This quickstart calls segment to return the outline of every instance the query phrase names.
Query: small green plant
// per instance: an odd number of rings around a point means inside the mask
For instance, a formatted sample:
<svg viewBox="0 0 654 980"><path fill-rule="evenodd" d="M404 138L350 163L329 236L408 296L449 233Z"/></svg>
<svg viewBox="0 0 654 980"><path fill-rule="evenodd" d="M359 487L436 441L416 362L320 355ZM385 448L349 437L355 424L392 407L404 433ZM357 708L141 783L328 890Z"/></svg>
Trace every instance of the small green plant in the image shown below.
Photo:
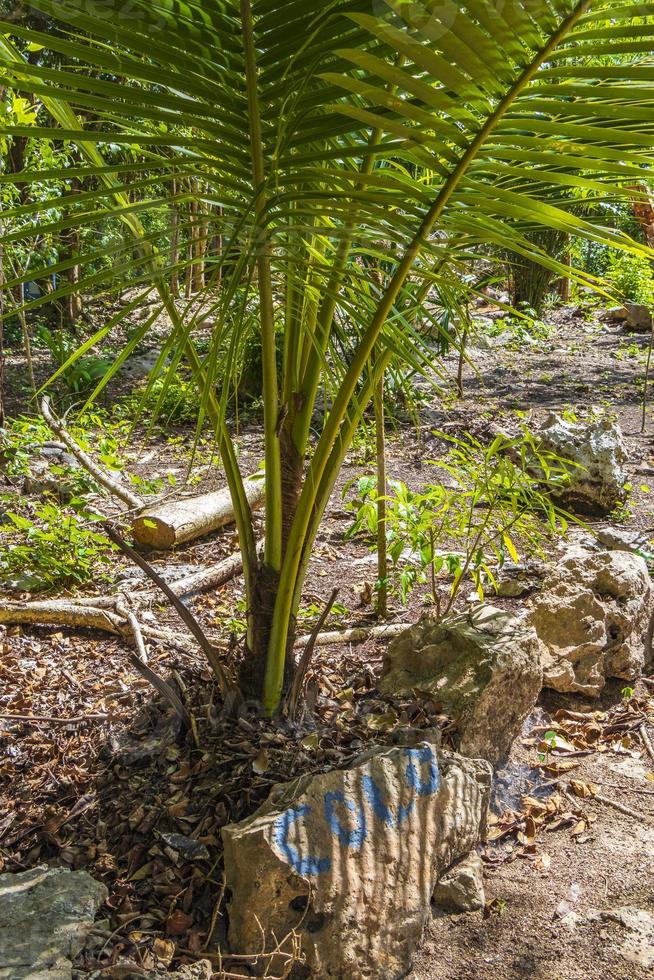
<svg viewBox="0 0 654 980"><path fill-rule="evenodd" d="M624 700L629 700L634 697L635 691L633 687L627 686L621 690L621 695Z"/></svg>
<svg viewBox="0 0 654 980"><path fill-rule="evenodd" d="M197 423L202 402L194 381L179 377L157 377L145 392L133 392L117 408L117 415L122 418L133 418L136 411L143 411L165 423Z"/></svg>
<svg viewBox="0 0 654 980"><path fill-rule="evenodd" d="M492 337L498 336L508 331L514 336L508 345L509 349L518 350L526 346L533 346L537 348L545 348L553 333L553 328L538 316L535 310L526 305L522 304L515 313L505 315L494 320L493 326L488 328L486 332Z"/></svg>
<svg viewBox="0 0 654 980"><path fill-rule="evenodd" d="M39 455L41 447L52 441L52 433L43 420L37 417L21 416L7 422L6 428L0 430L0 468L7 477L29 476L34 459ZM68 425L69 431L81 448L93 454L108 470L123 471L126 465L120 453L121 424L107 419L106 415L95 412L87 414ZM51 463L50 470L53 474L62 476L65 480L68 492L77 495L90 491L101 492L90 475L80 467L58 465Z"/></svg>
<svg viewBox="0 0 654 980"><path fill-rule="evenodd" d="M60 376L68 391L73 394L80 394L88 391L98 383L105 374L113 362L111 358L106 358L95 355L89 355L77 359L74 363L65 369ZM80 342L62 330L52 330L48 327L41 325L37 331L37 340L49 350L54 364L57 368L61 368L76 350Z"/></svg>
<svg viewBox="0 0 654 980"><path fill-rule="evenodd" d="M351 446L351 453L352 461L358 465L363 465L375 461L376 447L375 434L374 427L370 425L364 420L358 428L354 435Z"/></svg>
<svg viewBox="0 0 654 980"><path fill-rule="evenodd" d="M430 463L443 473L444 478L416 493L400 481L392 481L387 499L386 524L389 556L392 562L391 587L403 603L417 584L430 583L430 598L440 615L449 612L463 583L470 580L482 601L488 584L495 585L495 572L509 559L519 562L518 542L531 553L540 551L547 535L566 531L568 516L553 503L552 494L568 483L572 465L552 454L542 452L527 432L517 440L498 435L487 447L470 435L457 439L441 434L451 447L447 457ZM365 476L346 485L344 495L356 484L357 496L348 506L354 513L354 522L345 534L348 538L361 533L373 540L377 532L377 498L375 477ZM444 573L451 579L449 597L442 608L437 579Z"/></svg>
<svg viewBox="0 0 654 980"><path fill-rule="evenodd" d="M617 350L613 352L613 355L616 359L621 361L630 358L643 359L643 352L637 343L632 342L628 344L621 343Z"/></svg>
<svg viewBox="0 0 654 980"><path fill-rule="evenodd" d="M65 511L58 504L47 502L32 508L5 511L0 531L4 538L0 561L0 574L5 586L23 591L42 592L61 587L79 586L91 581L110 580L107 569L113 544L93 527L94 515Z"/></svg>

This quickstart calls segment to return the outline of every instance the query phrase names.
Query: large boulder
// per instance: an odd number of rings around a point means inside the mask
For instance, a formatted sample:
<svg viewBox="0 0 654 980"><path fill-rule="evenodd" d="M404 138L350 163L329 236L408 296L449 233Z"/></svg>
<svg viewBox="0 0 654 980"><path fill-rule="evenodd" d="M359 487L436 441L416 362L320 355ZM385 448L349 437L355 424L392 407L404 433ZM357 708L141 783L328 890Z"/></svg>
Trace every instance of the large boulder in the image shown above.
<svg viewBox="0 0 654 980"><path fill-rule="evenodd" d="M544 581L542 590L532 600L527 616L537 635L541 648L545 685L564 692L574 692L598 697L608 678L634 679L645 666L646 638L654 604L654 591L645 560L638 555L623 551L589 551L574 545L549 572Z"/></svg>
<svg viewBox="0 0 654 980"><path fill-rule="evenodd" d="M231 948L240 953L260 953L265 938L269 948L295 930L306 958L307 975L325 980L394 980L405 975L431 914L430 904L434 886L451 865L474 848L484 832L491 773L486 763L439 752L435 744L426 741L411 746L373 749L361 757L351 768L310 775L274 788L267 802L252 817L223 829L226 886L231 891L229 937Z"/></svg>
<svg viewBox="0 0 654 980"><path fill-rule="evenodd" d="M535 435L541 449L573 462L577 467L571 471L570 481L561 494L562 503L577 514L596 515L608 513L626 499L627 476L624 465L627 460L627 454L621 430L617 422L606 416L584 422L570 422L552 412Z"/></svg>
<svg viewBox="0 0 654 980"><path fill-rule="evenodd" d="M36 980L70 980L72 973L72 960L83 946L98 910L108 894L104 885L96 881L86 872L41 866L22 873L0 875L0 979L5 980L20 980L27 977Z"/></svg>
<svg viewBox="0 0 654 980"><path fill-rule="evenodd" d="M511 614L488 605L478 605L465 614L438 621L427 616L392 641L386 649L379 688L385 694L396 697L413 697L416 691L432 695L452 719L456 728L456 747L467 756L484 758L495 765L507 754L525 719L534 707L542 686L542 672L538 642L533 629Z"/></svg>

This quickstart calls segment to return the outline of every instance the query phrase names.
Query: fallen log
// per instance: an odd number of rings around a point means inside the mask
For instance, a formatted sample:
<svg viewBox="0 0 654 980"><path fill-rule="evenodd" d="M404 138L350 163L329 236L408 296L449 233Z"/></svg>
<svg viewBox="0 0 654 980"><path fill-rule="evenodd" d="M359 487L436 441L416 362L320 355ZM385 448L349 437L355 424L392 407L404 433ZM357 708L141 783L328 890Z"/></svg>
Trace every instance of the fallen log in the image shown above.
<svg viewBox="0 0 654 980"><path fill-rule="evenodd" d="M220 491L153 506L142 512L135 520L132 526L132 533L137 546L164 551L212 532L234 521L234 512L229 490ZM262 478L245 480L245 491L249 505L253 510L262 505L265 495L265 484Z"/></svg>
<svg viewBox="0 0 654 980"><path fill-rule="evenodd" d="M171 588L179 597L186 597L190 595L208 591L223 585L241 573L243 569L243 562L241 553L237 553L210 567L191 574L170 583Z"/></svg>

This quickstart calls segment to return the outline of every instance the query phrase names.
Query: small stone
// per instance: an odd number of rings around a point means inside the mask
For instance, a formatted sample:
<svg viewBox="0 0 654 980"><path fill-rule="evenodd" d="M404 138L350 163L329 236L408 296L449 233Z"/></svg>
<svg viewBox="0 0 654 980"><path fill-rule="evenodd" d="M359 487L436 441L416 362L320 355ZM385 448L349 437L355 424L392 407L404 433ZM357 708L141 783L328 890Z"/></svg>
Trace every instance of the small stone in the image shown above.
<svg viewBox="0 0 654 980"><path fill-rule="evenodd" d="M168 973L164 976L170 980L210 980L214 975L214 969L210 960L200 960L191 964L186 964L173 973Z"/></svg>
<svg viewBox="0 0 654 980"><path fill-rule="evenodd" d="M439 621L427 616L394 639L386 649L379 688L382 693L397 698L414 697L414 691L434 696L456 725L457 749L466 756L483 758L495 765L506 755L527 716L533 708L542 686L542 673L539 644L532 628L511 614L488 605L478 605L464 614Z"/></svg>
<svg viewBox="0 0 654 980"><path fill-rule="evenodd" d="M210 854L205 844L199 841L177 833L161 833L160 836L167 846L178 854L182 858L187 861L198 861L210 859Z"/></svg>
<svg viewBox="0 0 654 980"><path fill-rule="evenodd" d="M434 891L433 898L434 904L448 911L456 911L463 912L479 910L485 906L485 894L483 878L483 865L480 857L476 852L472 852L456 864L441 878Z"/></svg>
<svg viewBox="0 0 654 980"><path fill-rule="evenodd" d="M506 562L495 577L496 582L495 595L501 598L521 598L533 592L541 584L542 568L533 561L525 565Z"/></svg>
<svg viewBox="0 0 654 980"><path fill-rule="evenodd" d="M597 534L598 541L605 547L611 550L622 551L647 555L651 549L649 542L650 534L637 531L629 531L625 529L611 527L607 527L599 530Z"/></svg>

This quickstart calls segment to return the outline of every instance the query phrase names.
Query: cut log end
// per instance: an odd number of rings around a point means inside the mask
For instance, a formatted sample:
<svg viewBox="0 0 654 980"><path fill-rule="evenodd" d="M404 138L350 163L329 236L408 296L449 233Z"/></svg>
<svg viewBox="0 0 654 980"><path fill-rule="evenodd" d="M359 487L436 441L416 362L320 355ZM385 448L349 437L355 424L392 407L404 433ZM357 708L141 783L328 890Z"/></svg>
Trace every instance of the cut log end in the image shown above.
<svg viewBox="0 0 654 980"><path fill-rule="evenodd" d="M152 550L165 551L207 534L234 522L235 517L230 495L228 489L216 492L157 505L135 517L132 527L134 540L138 547ZM247 501L253 510L262 505L265 494L265 485L262 479L251 479L244 481Z"/></svg>
<svg viewBox="0 0 654 980"><path fill-rule="evenodd" d="M136 518L133 523L132 528L133 537L139 547L155 550L170 550L175 546L176 542L175 528L171 523L161 519L155 515L144 515Z"/></svg>

